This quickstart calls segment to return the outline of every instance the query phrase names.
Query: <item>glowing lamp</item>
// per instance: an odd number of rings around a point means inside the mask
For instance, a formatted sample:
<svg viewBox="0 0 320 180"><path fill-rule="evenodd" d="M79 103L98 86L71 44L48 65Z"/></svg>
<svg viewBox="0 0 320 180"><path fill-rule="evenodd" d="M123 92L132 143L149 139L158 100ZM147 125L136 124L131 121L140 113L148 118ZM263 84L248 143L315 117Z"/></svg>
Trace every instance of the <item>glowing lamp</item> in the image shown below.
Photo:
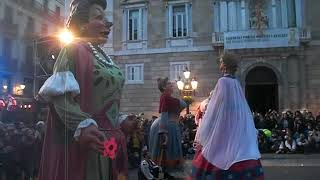
<svg viewBox="0 0 320 180"><path fill-rule="evenodd" d="M185 79L189 79L190 77L191 72L187 69L183 72Z"/></svg>
<svg viewBox="0 0 320 180"><path fill-rule="evenodd" d="M184 86L184 84L180 79L178 82L177 80L177 85L179 90L183 90Z"/></svg>
<svg viewBox="0 0 320 180"><path fill-rule="evenodd" d="M197 89L198 83L195 79L194 77L191 82L192 89L195 90Z"/></svg>

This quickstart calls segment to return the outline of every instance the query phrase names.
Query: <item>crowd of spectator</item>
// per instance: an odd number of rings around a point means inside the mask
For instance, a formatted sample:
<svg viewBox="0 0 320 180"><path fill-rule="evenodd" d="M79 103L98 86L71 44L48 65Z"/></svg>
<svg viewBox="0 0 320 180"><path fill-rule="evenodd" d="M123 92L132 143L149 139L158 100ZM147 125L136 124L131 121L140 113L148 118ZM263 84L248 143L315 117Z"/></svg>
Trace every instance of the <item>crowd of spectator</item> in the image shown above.
<svg viewBox="0 0 320 180"><path fill-rule="evenodd" d="M270 110L264 115L257 113L253 113L255 125L259 132L258 138L259 148L262 153L315 153L320 152L320 113L316 116L307 110L297 111L293 112L289 110L285 111L281 113L274 111Z"/></svg>
<svg viewBox="0 0 320 180"><path fill-rule="evenodd" d="M259 148L261 153L315 153L320 152L320 112L315 116L307 110L297 111L294 112L287 110L281 113L273 110L270 110L264 115L254 112L253 115L255 125L259 132L258 137ZM143 150L148 148L149 134L150 128L153 122L158 117L154 116L150 119L144 118L140 115L138 119L140 120L140 130L135 133L128 138L128 151L130 164L134 167L138 167L141 159L142 158L141 153ZM195 136L197 127L195 123L193 114L188 114L190 115L181 116L179 121L182 138L181 146L182 144L184 158L190 159L194 153L193 141Z"/></svg>
<svg viewBox="0 0 320 180"><path fill-rule="evenodd" d="M0 179L4 178L6 180L26 180L35 179L38 171L41 155L42 142L44 134L44 122L39 122L36 124L26 124L22 122L17 122L8 124L0 121Z"/></svg>
<svg viewBox="0 0 320 180"><path fill-rule="evenodd" d="M280 113L276 111L269 110L265 115L258 113L253 113L254 121L256 127L259 131L258 138L259 148L262 153L311 153L320 152L320 113L316 116L306 110L293 112L289 110ZM41 151L44 134L44 122L39 122L36 124L29 124L27 125L22 122L8 123L2 123L0 120L0 180L3 176L7 177L6 180L20 180L33 178L37 176L41 155ZM139 167L142 157L142 152L148 149L149 134L152 123L158 118L154 116L150 119L144 118L143 114L139 114L138 117L140 129L127 138L129 164L134 168ZM181 116L179 120L180 130L182 137L181 145L182 145L184 158L190 159L194 153L193 142L196 132L196 127L193 114Z"/></svg>

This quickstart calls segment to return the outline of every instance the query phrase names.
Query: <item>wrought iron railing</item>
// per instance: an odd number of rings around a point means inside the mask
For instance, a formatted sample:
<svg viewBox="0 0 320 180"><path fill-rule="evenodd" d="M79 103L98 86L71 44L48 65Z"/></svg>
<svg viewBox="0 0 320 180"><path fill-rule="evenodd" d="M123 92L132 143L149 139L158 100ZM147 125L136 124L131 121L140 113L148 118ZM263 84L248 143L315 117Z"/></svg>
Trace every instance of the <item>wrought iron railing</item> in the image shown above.
<svg viewBox="0 0 320 180"><path fill-rule="evenodd" d="M222 32L216 32L214 33L213 33L212 37L212 41L215 46L223 46L224 40L224 33Z"/></svg>
<svg viewBox="0 0 320 180"><path fill-rule="evenodd" d="M310 28L303 28L299 29L299 37L301 42L306 42L311 40L311 32Z"/></svg>

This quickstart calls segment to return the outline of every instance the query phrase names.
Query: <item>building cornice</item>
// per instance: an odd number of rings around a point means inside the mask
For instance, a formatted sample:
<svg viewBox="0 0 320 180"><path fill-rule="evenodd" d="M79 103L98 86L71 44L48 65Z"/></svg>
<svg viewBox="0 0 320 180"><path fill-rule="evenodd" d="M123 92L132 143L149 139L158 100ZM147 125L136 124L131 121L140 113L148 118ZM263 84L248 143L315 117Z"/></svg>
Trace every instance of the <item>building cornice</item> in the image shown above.
<svg viewBox="0 0 320 180"><path fill-rule="evenodd" d="M123 0L120 2L120 6L125 6L123 7L130 6L140 4L147 4L150 2L147 0L143 0L133 1Z"/></svg>
<svg viewBox="0 0 320 180"><path fill-rule="evenodd" d="M154 54L158 54L173 53L192 52L202 52L209 51L213 52L214 50L212 46L198 46L196 47L186 47L168 48L149 49L130 50L125 50L109 52L111 56L112 55L116 56L131 55L135 55Z"/></svg>

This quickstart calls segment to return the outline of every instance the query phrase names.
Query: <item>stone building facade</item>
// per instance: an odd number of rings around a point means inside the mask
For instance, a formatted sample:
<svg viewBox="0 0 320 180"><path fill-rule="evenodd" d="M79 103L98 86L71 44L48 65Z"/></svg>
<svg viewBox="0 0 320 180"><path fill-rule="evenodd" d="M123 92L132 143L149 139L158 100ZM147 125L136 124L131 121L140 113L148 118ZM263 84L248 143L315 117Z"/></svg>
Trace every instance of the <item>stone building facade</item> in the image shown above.
<svg viewBox="0 0 320 180"><path fill-rule="evenodd" d="M33 81L34 77L33 70L34 66L33 45L34 40L40 37L54 34L63 26L64 6L64 0L1 0L0 5L0 83L0 97L6 96L7 94L11 94L22 100L24 99L30 101L33 96ZM24 84L24 88L20 87Z"/></svg>
<svg viewBox="0 0 320 180"><path fill-rule="evenodd" d="M143 112L149 117L157 114L160 94L157 88L156 78L161 77L168 77L175 81L185 67L190 68L192 76L196 76L199 83L191 110L195 110L200 101L207 97L219 78L220 74L217 59L222 52L228 51L239 55L240 66L237 77L243 87L252 110L262 112L272 109L282 110L287 109L299 109L306 108L315 113L320 111L320 62L318 58L320 54L320 24L317 18L320 14L316 7L320 7L320 1L314 0L263 0L261 6L257 6L255 0L124 0L114 1L108 0L109 5L112 4L110 21L114 22L112 36L106 48L126 74L126 81L121 106L122 111L138 113ZM259 20L255 8L262 9ZM180 95L176 91L176 96Z"/></svg>

